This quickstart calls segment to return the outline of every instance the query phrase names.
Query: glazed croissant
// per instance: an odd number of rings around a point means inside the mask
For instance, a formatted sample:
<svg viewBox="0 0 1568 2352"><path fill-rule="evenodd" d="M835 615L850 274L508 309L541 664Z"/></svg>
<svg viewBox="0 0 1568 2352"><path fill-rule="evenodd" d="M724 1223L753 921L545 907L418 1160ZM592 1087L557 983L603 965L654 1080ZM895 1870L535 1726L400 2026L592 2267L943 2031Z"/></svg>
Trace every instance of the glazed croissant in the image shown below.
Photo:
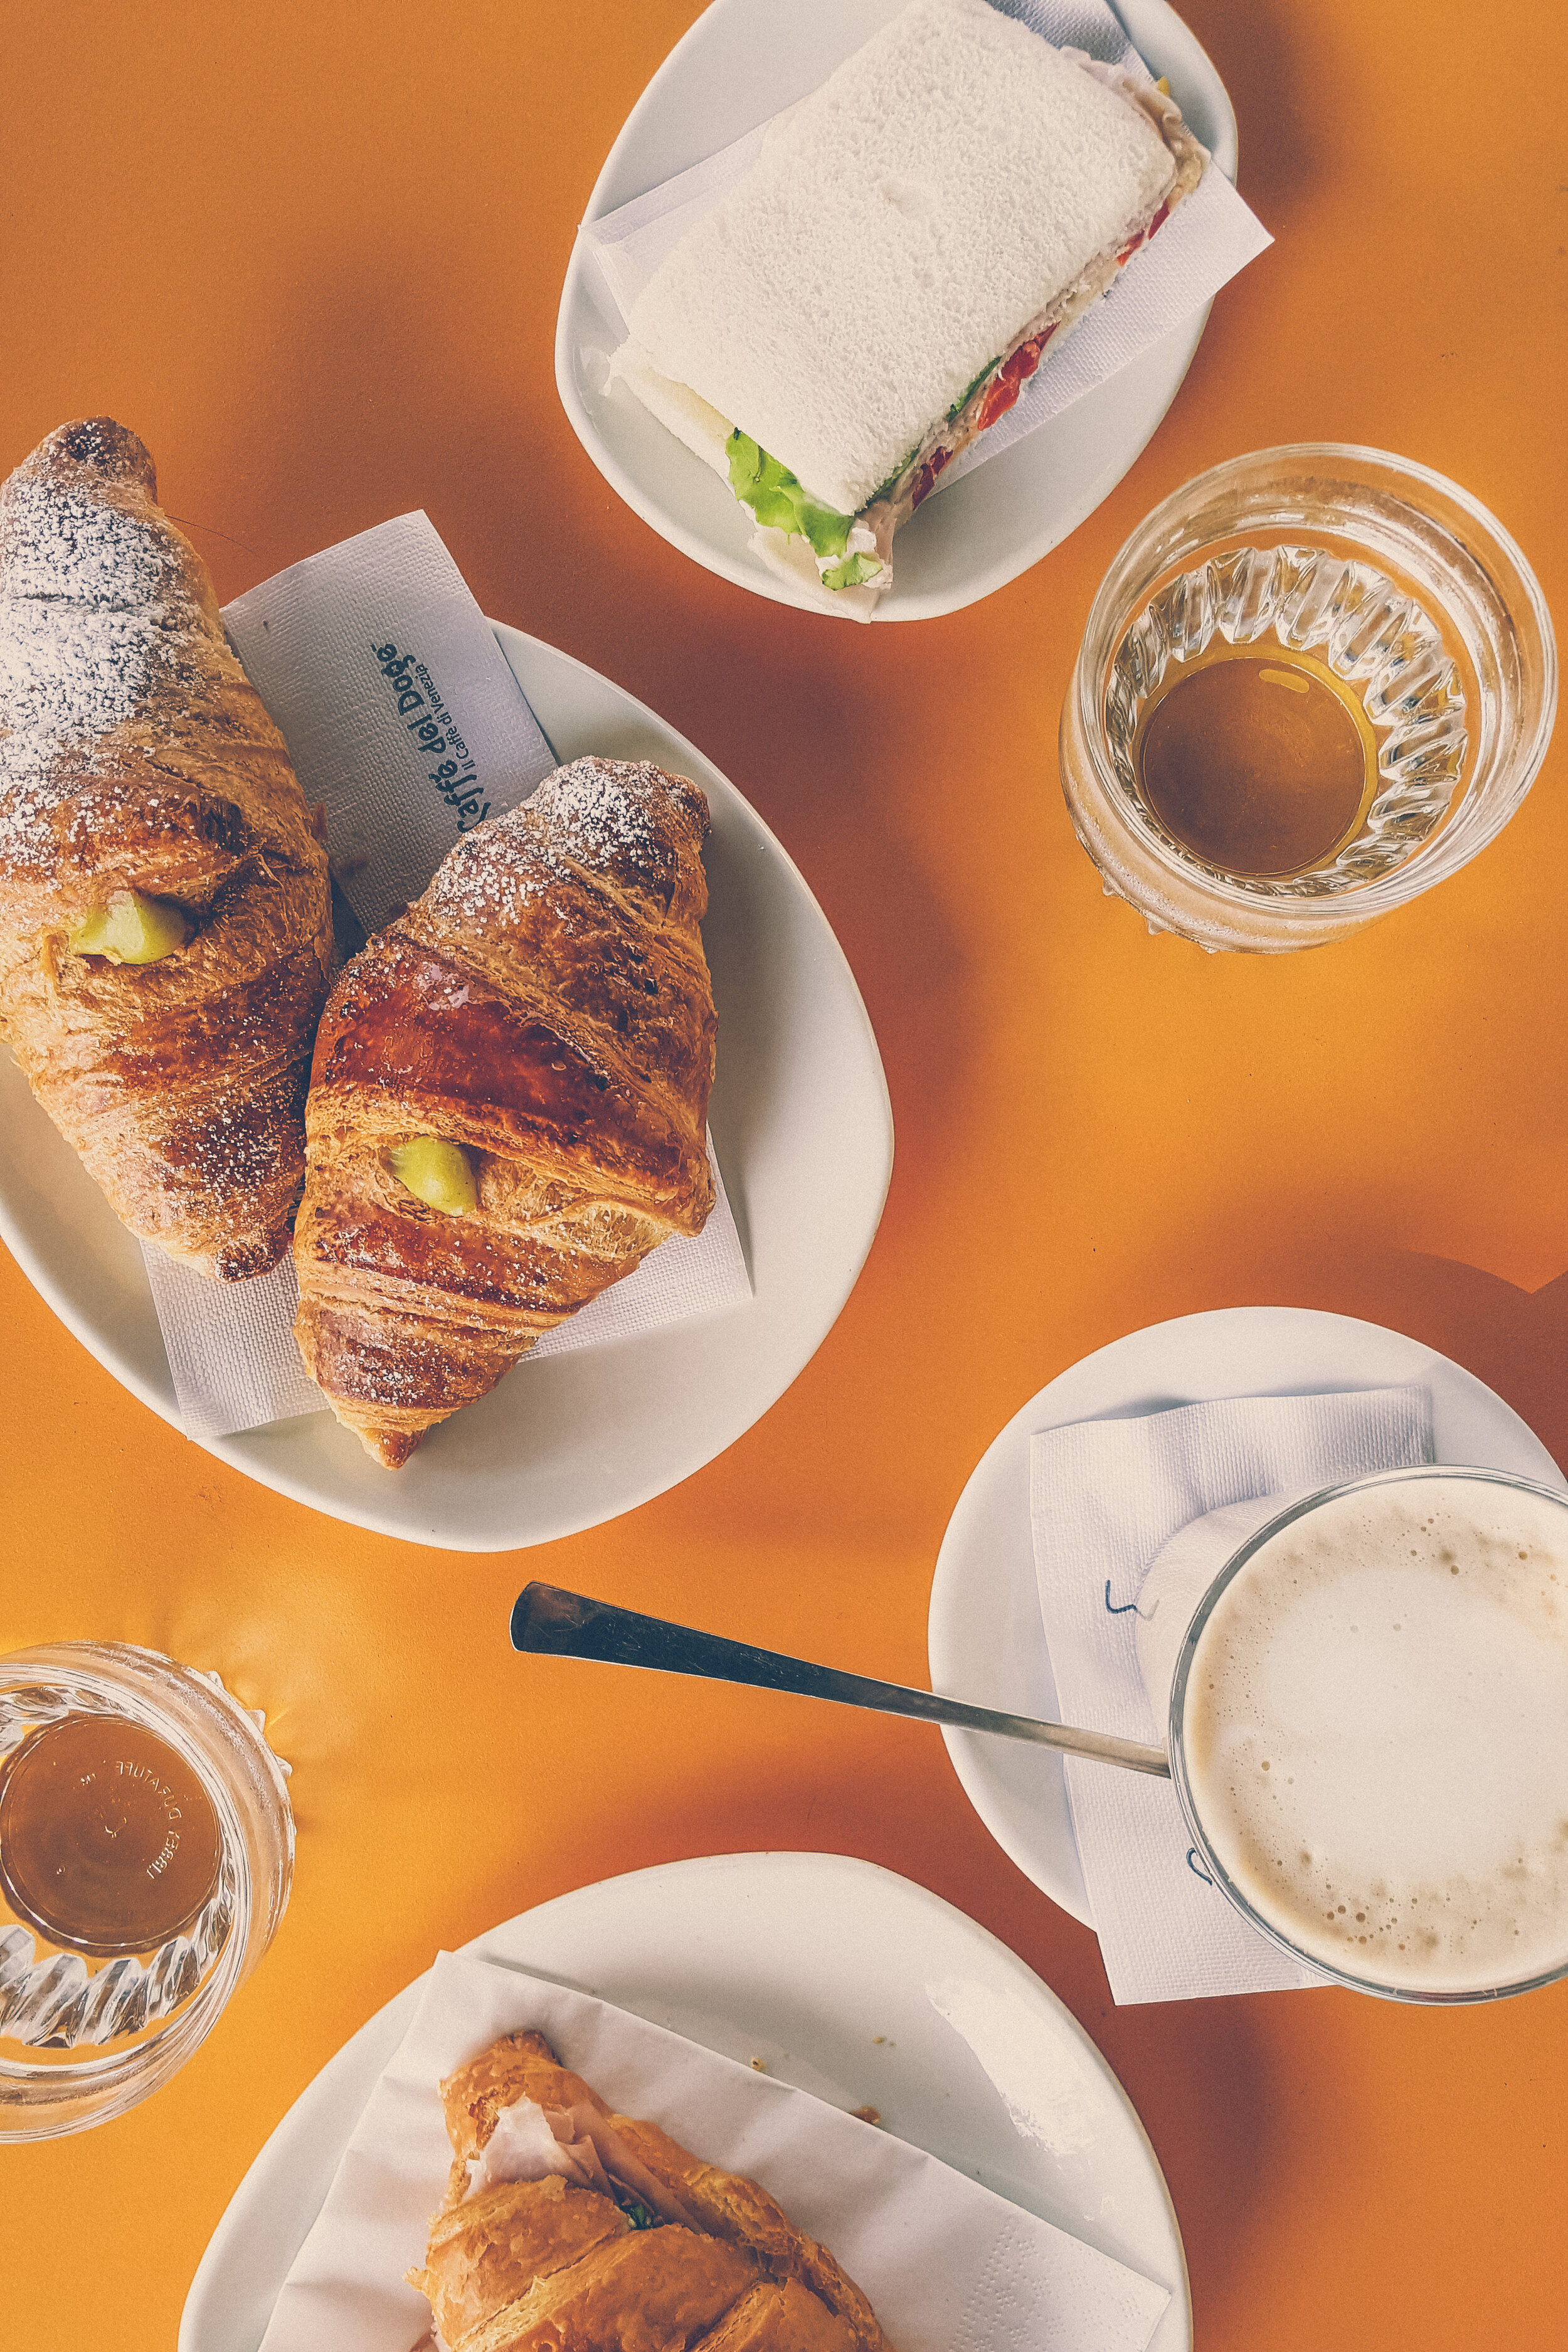
<svg viewBox="0 0 1568 2352"><path fill-rule="evenodd" d="M891 2352L868 2300L825 2248L797 2230L773 2199L752 2180L703 2163L651 2124L618 2115L578 2076L559 2065L543 2036L523 2032L500 2041L440 2085L455 2159L447 2200L433 2220L425 2267L409 2278L431 2301L435 2328L452 2352Z"/></svg>
<svg viewBox="0 0 1568 2352"><path fill-rule="evenodd" d="M715 1014L699 927L707 901L700 855L708 808L696 786L653 766L585 758L556 772L521 807L477 827L447 856L424 896L348 965L330 999L317 1040L307 1113L307 1183L294 1237L300 1300L295 1332L307 1367L339 1417L387 1467L404 1464L425 1431L487 1391L547 1329L627 1273L667 1235L699 1232L715 1197L705 1147L706 1109L713 1074Z"/></svg>
<svg viewBox="0 0 1568 2352"><path fill-rule="evenodd" d="M48 436L0 490L0 1027L39 1099L132 1233L208 1274L230 1280L264 1272L282 1255L303 1177L303 1096L310 1039L331 975L332 949L327 857L279 735L226 641L205 564L157 508L154 464L137 436L107 418L66 425Z"/></svg>

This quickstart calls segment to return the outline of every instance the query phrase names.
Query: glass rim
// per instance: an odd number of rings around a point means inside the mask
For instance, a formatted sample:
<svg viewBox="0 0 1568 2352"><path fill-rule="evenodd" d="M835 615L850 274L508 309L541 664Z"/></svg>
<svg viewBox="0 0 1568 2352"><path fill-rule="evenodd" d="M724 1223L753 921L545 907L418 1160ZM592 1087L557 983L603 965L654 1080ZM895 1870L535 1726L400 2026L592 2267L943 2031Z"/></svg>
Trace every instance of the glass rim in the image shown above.
<svg viewBox="0 0 1568 2352"><path fill-rule="evenodd" d="M1318 1507L1347 1495L1432 1478L1462 1479L1531 1493L1568 1512L1568 1491L1509 1471L1430 1462L1332 1483L1289 1503L1241 1544L1216 1572L1198 1603L1184 1636L1173 1676L1165 1732L1172 1782L1194 1849L1215 1886L1247 1923L1291 1960L1319 1974L1325 1983L1423 2008L1472 2005L1531 1991L1568 1978L1568 1953L1559 1965L1532 1976L1476 1989L1429 1990L1393 1984L1338 1968L1304 1950L1262 1915L1237 1886L1214 1852L1191 1790L1183 1733L1187 1685L1197 1646L1219 1601L1258 1550L1276 1535Z"/></svg>
<svg viewBox="0 0 1568 2352"><path fill-rule="evenodd" d="M1199 887L1216 908L1266 920L1284 936L1302 922L1350 929L1389 911L1457 872L1491 844L1513 816L1545 760L1554 728L1559 697L1559 665L1551 608L1533 569L1513 535L1472 491L1422 462L1368 445L1305 440L1240 453L1187 478L1139 521L1108 564L1090 604L1068 690L1100 794L1116 826L1182 885ZM1175 522L1235 479L1315 463L1394 478L1390 486L1424 489L1462 511L1488 544L1483 551L1465 550L1509 615L1517 636L1532 640L1540 660L1540 709L1527 738L1512 748L1507 765L1524 781L1510 796L1459 831L1452 819L1385 875L1331 897L1278 898L1249 891L1229 877L1182 858L1132 824L1121 803L1120 784L1101 745L1104 667L1115 648L1109 639L1131 568ZM1498 557L1518 580L1519 599L1504 595L1494 574ZM1087 658L1098 638L1106 639L1105 660ZM1461 854L1443 856L1444 843L1457 843ZM1465 815L1462 794L1455 820Z"/></svg>

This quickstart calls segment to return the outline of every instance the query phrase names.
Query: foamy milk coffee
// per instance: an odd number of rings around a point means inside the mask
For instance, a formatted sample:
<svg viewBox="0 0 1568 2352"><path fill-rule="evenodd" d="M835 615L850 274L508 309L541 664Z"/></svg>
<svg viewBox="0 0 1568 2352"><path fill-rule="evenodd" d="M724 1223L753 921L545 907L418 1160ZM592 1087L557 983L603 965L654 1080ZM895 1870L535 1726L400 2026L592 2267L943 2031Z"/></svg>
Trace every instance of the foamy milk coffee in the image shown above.
<svg viewBox="0 0 1568 2352"><path fill-rule="evenodd" d="M1266 1539L1220 1594L1190 1656L1182 1718L1186 1790L1213 1856L1246 1904L1310 1959L1393 1990L1427 1999L1517 1986L1568 1967L1568 1499L1440 1470L1371 1481L1334 1495Z"/></svg>

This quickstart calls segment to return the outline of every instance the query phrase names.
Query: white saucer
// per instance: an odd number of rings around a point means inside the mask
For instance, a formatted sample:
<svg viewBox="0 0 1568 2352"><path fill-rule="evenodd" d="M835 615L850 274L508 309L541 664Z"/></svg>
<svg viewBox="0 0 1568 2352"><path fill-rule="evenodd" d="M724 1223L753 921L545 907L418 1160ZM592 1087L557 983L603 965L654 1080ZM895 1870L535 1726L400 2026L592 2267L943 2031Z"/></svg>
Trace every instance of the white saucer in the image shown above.
<svg viewBox="0 0 1568 2352"><path fill-rule="evenodd" d="M1054 1719L1059 1711L1040 1611L1029 1515L1028 1440L1035 1432L1085 1420L1144 1414L1196 1402L1251 1394L1301 1394L1423 1381L1432 1391L1436 1460L1500 1469L1560 1486L1567 1485L1552 1456L1510 1407L1472 1375L1421 1343L1373 1324L1312 1310L1248 1307L1185 1317L1131 1334L1072 1366L1031 1399L997 1436L972 1475L949 1524L935 1570L929 1618L929 1654L932 1688L1006 1711ZM1075 1917L1092 1926L1073 1834L1060 1758L1021 1743L946 1728L943 1734L959 1780L994 1838L1032 1882Z"/></svg>
<svg viewBox="0 0 1568 2352"><path fill-rule="evenodd" d="M613 683L538 639L491 625L542 726L563 762L590 752L654 760L699 782L710 799L712 827L705 853L711 904L703 931L719 1015L718 1066L709 1120L754 1289L751 1302L726 1314L516 1368L493 1391L435 1432L401 1472L382 1471L326 1412L203 1443L209 1451L262 1484L337 1518L415 1542L479 1552L541 1543L602 1523L664 1491L721 1452L763 1415L808 1361L841 1310L875 1236L892 1169L892 1117L876 1040L853 976L826 919L793 861L740 793L692 745ZM177 1428L181 1420L140 1251L37 1105L10 1055L0 1055L0 1234L29 1279L89 1351L126 1387Z"/></svg>
<svg viewBox="0 0 1568 2352"><path fill-rule="evenodd" d="M548 1976L603 1998L735 2059L763 2058L770 2074L847 2109L874 2104L888 2129L1172 2290L1148 2352L1187 2352L1192 2313L1179 2231L1160 2168L1132 2107L1093 2044L1048 1988L997 1940L931 1894L868 1863L834 1855L763 1853L712 1857L664 1865L592 1885L524 1914L467 1948L476 1957ZM365 2100L405 2030L421 1990L416 1982L372 2019L325 2067L280 2123L239 2186L202 2260L184 2309L177 2352L256 2352L283 2280L320 2208Z"/></svg>
<svg viewBox="0 0 1568 2352"><path fill-rule="evenodd" d="M1205 307L1085 397L929 502L899 537L895 584L875 611L876 622L920 619L960 610L996 590L1044 556L1092 512L1130 468L1160 424L1186 372L1207 321ZM714 153L817 87L902 4L888 0L715 0L662 63L618 135L587 203L584 218L594 221ZM747 548L751 521L724 482L630 399L607 392L605 368L625 331L600 288L596 266L579 240L568 267L556 328L556 384L569 421L597 469L641 519L698 563L751 592L793 605L799 598ZM1152 73L1166 78L1186 120L1227 178L1237 175L1237 129L1229 100L1210 59L1165 0L1119 0L1117 14Z"/></svg>

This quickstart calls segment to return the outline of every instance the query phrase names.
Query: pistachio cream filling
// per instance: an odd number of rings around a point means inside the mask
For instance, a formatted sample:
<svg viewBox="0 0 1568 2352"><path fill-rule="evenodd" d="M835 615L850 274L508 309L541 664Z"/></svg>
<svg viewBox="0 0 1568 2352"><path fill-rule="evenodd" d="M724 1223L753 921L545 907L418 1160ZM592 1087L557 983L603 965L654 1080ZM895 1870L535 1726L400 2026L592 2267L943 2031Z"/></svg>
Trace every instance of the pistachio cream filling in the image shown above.
<svg viewBox="0 0 1568 2352"><path fill-rule="evenodd" d="M185 944L193 929L184 911L173 901L152 898L132 889L113 893L106 905L93 910L68 934L68 946L78 954L100 956L116 964L145 965L160 960Z"/></svg>
<svg viewBox="0 0 1568 2352"><path fill-rule="evenodd" d="M392 1150L387 1158L393 1174L408 1192L442 1213L458 1216L473 1211L477 1204L477 1191L471 1162L462 1146L432 1137L416 1137Z"/></svg>

